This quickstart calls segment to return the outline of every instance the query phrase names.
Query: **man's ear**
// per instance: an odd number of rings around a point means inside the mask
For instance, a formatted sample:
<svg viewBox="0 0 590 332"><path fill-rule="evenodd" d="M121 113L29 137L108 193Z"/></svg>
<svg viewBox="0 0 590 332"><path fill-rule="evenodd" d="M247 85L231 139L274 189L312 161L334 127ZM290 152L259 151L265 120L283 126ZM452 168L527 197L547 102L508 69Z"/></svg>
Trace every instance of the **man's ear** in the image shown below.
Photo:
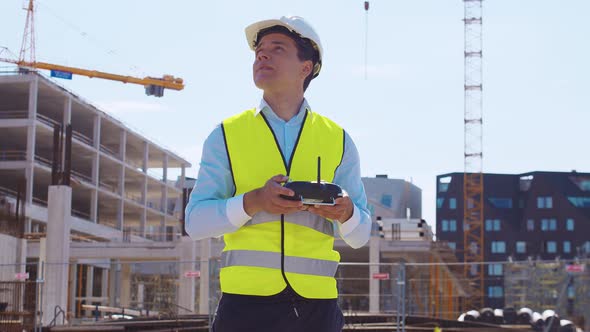
<svg viewBox="0 0 590 332"><path fill-rule="evenodd" d="M304 78L305 78L310 75L313 70L313 61L309 60L305 60L307 61L304 61L304 65L302 68L302 74Z"/></svg>

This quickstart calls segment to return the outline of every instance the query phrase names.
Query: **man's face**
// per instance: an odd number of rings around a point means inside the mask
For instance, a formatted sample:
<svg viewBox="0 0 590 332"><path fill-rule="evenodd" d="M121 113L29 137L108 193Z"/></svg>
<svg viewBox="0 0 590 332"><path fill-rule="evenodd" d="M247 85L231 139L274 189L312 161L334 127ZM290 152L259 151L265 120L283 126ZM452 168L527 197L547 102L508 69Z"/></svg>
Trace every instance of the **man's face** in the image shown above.
<svg viewBox="0 0 590 332"><path fill-rule="evenodd" d="M312 67L312 61L300 61L297 55L297 48L295 42L289 37L283 34L277 33L271 33L262 37L255 50L255 60L253 66L253 78L256 86L265 91L279 91L289 89L298 88L302 89L304 80L311 71Z"/></svg>

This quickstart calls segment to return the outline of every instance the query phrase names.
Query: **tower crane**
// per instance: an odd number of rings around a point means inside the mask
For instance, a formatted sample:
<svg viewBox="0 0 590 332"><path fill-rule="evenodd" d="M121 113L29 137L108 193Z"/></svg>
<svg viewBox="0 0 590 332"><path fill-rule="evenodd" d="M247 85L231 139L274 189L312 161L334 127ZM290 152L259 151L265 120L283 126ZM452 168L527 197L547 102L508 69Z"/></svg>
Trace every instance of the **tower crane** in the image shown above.
<svg viewBox="0 0 590 332"><path fill-rule="evenodd" d="M156 77L147 77L141 78L115 74L93 70L66 66L43 62L37 62L35 58L35 42L34 13L35 9L34 0L29 0L27 8L27 14L25 27L22 44L18 60L14 59L0 57L0 61L15 64L22 70L30 70L43 69L51 71L51 76L61 78L71 79L73 74L80 75L92 78L99 78L127 83L144 85L146 95L150 96L163 97L164 89L181 90L184 88L184 83L182 78L175 77L171 75L164 75L160 78Z"/></svg>

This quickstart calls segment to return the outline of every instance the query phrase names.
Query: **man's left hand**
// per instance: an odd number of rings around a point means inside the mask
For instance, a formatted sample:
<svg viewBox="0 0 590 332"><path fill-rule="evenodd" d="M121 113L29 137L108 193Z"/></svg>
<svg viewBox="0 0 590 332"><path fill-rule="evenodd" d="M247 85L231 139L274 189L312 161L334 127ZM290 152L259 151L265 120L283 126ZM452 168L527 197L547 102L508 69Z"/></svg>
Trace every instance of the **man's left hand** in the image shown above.
<svg viewBox="0 0 590 332"><path fill-rule="evenodd" d="M310 212L328 219L336 220L341 223L344 223L352 217L354 210L354 206L352 200L347 196L339 198L335 199L335 205L331 206L323 205L319 205L309 206L307 210Z"/></svg>

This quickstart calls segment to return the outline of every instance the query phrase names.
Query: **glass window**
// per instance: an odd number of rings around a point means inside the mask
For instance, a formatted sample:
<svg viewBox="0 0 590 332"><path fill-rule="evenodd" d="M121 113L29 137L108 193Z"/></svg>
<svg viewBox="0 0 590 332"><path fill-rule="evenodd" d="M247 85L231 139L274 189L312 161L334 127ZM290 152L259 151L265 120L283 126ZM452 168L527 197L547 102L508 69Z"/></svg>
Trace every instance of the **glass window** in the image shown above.
<svg viewBox="0 0 590 332"><path fill-rule="evenodd" d="M501 224L499 219L487 219L485 222L485 230L488 231L500 231L501 229Z"/></svg>
<svg viewBox="0 0 590 332"><path fill-rule="evenodd" d="M503 241L492 241L491 244L491 252L494 253L505 253L506 251L505 242Z"/></svg>
<svg viewBox="0 0 590 332"><path fill-rule="evenodd" d="M493 298L499 298L503 297L503 287L501 286L489 286L488 289L488 297Z"/></svg>
<svg viewBox="0 0 590 332"><path fill-rule="evenodd" d="M584 253L590 253L590 241L586 241L583 246L583 249Z"/></svg>
<svg viewBox="0 0 590 332"><path fill-rule="evenodd" d="M457 207L457 202L456 198L450 198L449 201L449 208L452 209L456 209Z"/></svg>
<svg viewBox="0 0 590 332"><path fill-rule="evenodd" d="M454 242L448 242L447 244L449 247L450 248L454 251L456 250L456 243Z"/></svg>
<svg viewBox="0 0 590 332"><path fill-rule="evenodd" d="M557 246L555 241L547 241L547 245L546 243L547 248L547 252L550 253L556 253Z"/></svg>
<svg viewBox="0 0 590 332"><path fill-rule="evenodd" d="M437 198L437 208L442 208L444 202L444 198Z"/></svg>
<svg viewBox="0 0 590 332"><path fill-rule="evenodd" d="M488 274L491 276L499 276L503 275L503 268L502 264L489 264L488 267Z"/></svg>
<svg viewBox="0 0 590 332"><path fill-rule="evenodd" d="M457 229L457 224L456 220L449 220L449 229L451 232L455 232Z"/></svg>
<svg viewBox="0 0 590 332"><path fill-rule="evenodd" d="M489 198L490 203L496 208L509 209L513 207L513 202L511 198Z"/></svg>
<svg viewBox="0 0 590 332"><path fill-rule="evenodd" d="M438 192L446 192L448 189L449 185L451 182L452 181L452 177L451 176L447 176L445 177L439 178L438 187Z"/></svg>
<svg viewBox="0 0 590 332"><path fill-rule="evenodd" d="M541 222L541 229L542 231L546 231L549 230L549 220L547 219L542 219Z"/></svg>
<svg viewBox="0 0 590 332"><path fill-rule="evenodd" d="M552 201L552 197L550 196L543 196L541 197L537 197L537 208L544 209L551 209L553 206Z"/></svg>
<svg viewBox="0 0 590 332"><path fill-rule="evenodd" d="M584 208L590 208L590 197L568 197L568 199L570 202L572 204L577 207Z"/></svg>
<svg viewBox="0 0 590 332"><path fill-rule="evenodd" d="M553 231L557 229L557 223L556 219L552 218L553 219L549 219L549 230L552 230Z"/></svg>
<svg viewBox="0 0 590 332"><path fill-rule="evenodd" d="M494 225L493 223L494 229L493 227L494 231L499 231L501 230L500 221L499 219L494 219Z"/></svg>
<svg viewBox="0 0 590 332"><path fill-rule="evenodd" d="M566 229L569 231L573 231L574 229L574 219L570 218L569 217L566 221Z"/></svg>
<svg viewBox="0 0 590 332"><path fill-rule="evenodd" d="M534 231L535 227L535 224L533 219L528 219L527 222L527 230L530 231Z"/></svg>
<svg viewBox="0 0 590 332"><path fill-rule="evenodd" d="M571 253L571 242L569 241L564 241L563 244L563 252L566 253Z"/></svg>
<svg viewBox="0 0 590 332"><path fill-rule="evenodd" d="M442 220L442 225L441 229L444 233L445 232L449 230L449 224L448 220Z"/></svg>
<svg viewBox="0 0 590 332"><path fill-rule="evenodd" d="M466 231L470 229L469 223L468 225L464 220L463 225L463 230Z"/></svg>
<svg viewBox="0 0 590 332"><path fill-rule="evenodd" d="M391 208L392 206L392 195L390 194L383 194L381 198L381 204L387 207Z"/></svg>
<svg viewBox="0 0 590 332"><path fill-rule="evenodd" d="M526 253L526 242L522 241L517 241L516 244L516 252L519 253Z"/></svg>

